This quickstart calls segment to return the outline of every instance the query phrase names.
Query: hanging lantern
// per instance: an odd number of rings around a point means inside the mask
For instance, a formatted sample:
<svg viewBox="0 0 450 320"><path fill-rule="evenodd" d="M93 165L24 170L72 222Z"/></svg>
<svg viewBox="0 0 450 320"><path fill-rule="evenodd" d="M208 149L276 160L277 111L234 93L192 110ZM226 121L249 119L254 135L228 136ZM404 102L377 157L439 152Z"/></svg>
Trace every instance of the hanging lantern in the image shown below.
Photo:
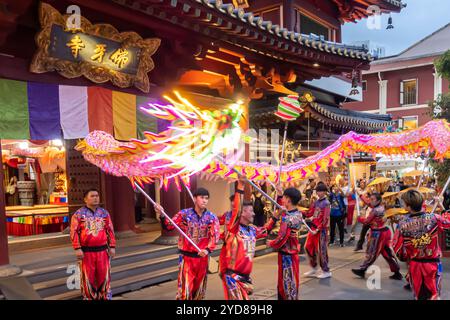
<svg viewBox="0 0 450 320"><path fill-rule="evenodd" d="M352 75L352 87L350 92L349 95L355 95L359 94L359 90L357 89L359 81L360 75L359 71L353 70Z"/></svg>
<svg viewBox="0 0 450 320"><path fill-rule="evenodd" d="M393 20L391 14L388 19L388 25L386 29L392 29L394 28L393 24Z"/></svg>

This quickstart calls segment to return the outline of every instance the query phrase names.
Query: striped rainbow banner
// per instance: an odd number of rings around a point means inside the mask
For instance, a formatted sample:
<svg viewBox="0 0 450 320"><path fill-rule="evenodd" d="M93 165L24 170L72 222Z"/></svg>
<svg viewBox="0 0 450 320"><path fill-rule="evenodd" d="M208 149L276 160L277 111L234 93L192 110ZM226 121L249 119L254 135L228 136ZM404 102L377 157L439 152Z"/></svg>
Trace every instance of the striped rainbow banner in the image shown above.
<svg viewBox="0 0 450 320"><path fill-rule="evenodd" d="M34 140L73 139L83 138L90 132L94 130L102 130L111 134L118 140L128 140L132 138L143 138L143 131L161 132L166 124L142 112L138 107L149 102L155 102L152 98L134 95L93 86L89 87L83 86L74 86L40 83L18 81L6 79L0 79L0 139L30 139Z"/></svg>

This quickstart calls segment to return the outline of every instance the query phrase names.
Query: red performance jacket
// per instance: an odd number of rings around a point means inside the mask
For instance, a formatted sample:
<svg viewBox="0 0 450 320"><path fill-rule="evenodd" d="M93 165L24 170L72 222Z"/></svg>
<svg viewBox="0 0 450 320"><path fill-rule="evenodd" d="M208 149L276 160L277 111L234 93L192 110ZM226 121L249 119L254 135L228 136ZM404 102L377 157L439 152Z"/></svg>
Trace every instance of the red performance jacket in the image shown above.
<svg viewBox="0 0 450 320"><path fill-rule="evenodd" d="M218 218L214 214L207 210L204 211L200 218L193 208L188 208L177 213L172 219L176 225L180 227L187 236L202 250L206 250L211 253L216 247L220 234L220 227ZM197 254L198 252L195 248L184 236L179 235L178 248L183 252L193 253ZM175 228L168 219L163 216L161 218L162 227L169 231L174 230Z"/></svg>
<svg viewBox="0 0 450 320"><path fill-rule="evenodd" d="M384 215L385 211L385 209L383 205L379 205L379 206L372 208L369 214L366 218L362 217L359 217L358 220L361 223L367 225L372 229L380 229L386 227Z"/></svg>
<svg viewBox="0 0 450 320"><path fill-rule="evenodd" d="M222 216L218 218L219 220L219 224L222 226L224 226L224 228L223 232L220 233L220 240L225 240L226 237L228 232L228 225L232 215L232 211L226 211Z"/></svg>
<svg viewBox="0 0 450 320"><path fill-rule="evenodd" d="M327 229L329 225L330 213L331 208L330 203L326 197L316 200L305 215L306 218L312 218L312 225L310 226L312 230L320 230Z"/></svg>
<svg viewBox="0 0 450 320"><path fill-rule="evenodd" d="M116 242L114 234L113 225L108 212L106 209L99 207L94 212L90 209L86 207L82 207L74 213L71 219L70 235L72 244L74 249L77 249L91 247L97 247L108 246L111 248L115 248Z"/></svg>
<svg viewBox="0 0 450 320"><path fill-rule="evenodd" d="M220 257L221 272L228 270L241 275L249 276L252 270L254 256L255 252L256 240L258 239L267 237L269 232L271 231L276 223L277 219L273 217L262 227L256 227L252 225L247 226L240 223L240 199L239 192L236 192L231 217L227 225L227 233L223 248Z"/></svg>
<svg viewBox="0 0 450 320"><path fill-rule="evenodd" d="M300 246L298 238L298 234L300 230L302 222L302 213L295 209L287 212L283 213L281 218L280 227L277 238L268 242L269 246L281 252L289 254L298 254L300 251Z"/></svg>
<svg viewBox="0 0 450 320"><path fill-rule="evenodd" d="M423 213L411 214L400 220L397 231L398 232L394 250L403 261L408 260L418 260L439 259L441 256L441 249L439 243L438 234L445 229L450 229L450 221L436 214Z"/></svg>

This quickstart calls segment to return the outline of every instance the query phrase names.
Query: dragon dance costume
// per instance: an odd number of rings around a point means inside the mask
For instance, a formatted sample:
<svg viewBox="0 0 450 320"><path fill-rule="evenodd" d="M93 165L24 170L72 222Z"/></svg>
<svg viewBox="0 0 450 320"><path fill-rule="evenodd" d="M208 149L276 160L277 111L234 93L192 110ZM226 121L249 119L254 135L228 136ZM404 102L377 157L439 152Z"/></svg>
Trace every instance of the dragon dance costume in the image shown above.
<svg viewBox="0 0 450 320"><path fill-rule="evenodd" d="M298 234L300 230L302 222L302 215L297 209L283 213L281 218L280 227L277 238L268 242L268 246L278 250L278 283L277 287L278 293L278 299L283 300L298 300L299 284L299 258L300 246L298 238ZM280 197L277 201L280 202Z"/></svg>
<svg viewBox="0 0 450 320"><path fill-rule="evenodd" d="M367 247L366 252L366 259L360 267L360 270L366 271L376 260L380 254L381 254L388 263L391 271L395 273L399 272L400 268L392 246L392 234L390 229L386 226L384 216L385 209L383 205L378 205L370 210L369 214L366 218L362 217L357 218L359 222L370 227Z"/></svg>
<svg viewBox="0 0 450 320"><path fill-rule="evenodd" d="M200 257L194 246L186 239L181 235L178 242L179 254L179 266L177 300L202 300L205 294L207 282L207 273L209 256ZM219 239L219 220L214 214L206 209L200 217L193 208L181 210L172 219L201 250L206 250L210 253L214 250ZM163 228L170 231L175 228L170 221L162 216L161 220Z"/></svg>
<svg viewBox="0 0 450 320"><path fill-rule="evenodd" d="M406 216L401 219L397 230L398 234L398 240L396 244L395 250L398 254L400 259L407 262L409 267L409 280L415 299L419 300L426 299L437 300L440 295L442 267L440 260L442 254L439 242L439 233L446 229L450 229L450 220L441 216L436 214L420 212Z"/></svg>
<svg viewBox="0 0 450 320"><path fill-rule="evenodd" d="M80 264L80 283L83 299L88 300L110 300L112 296L110 285L110 261L108 249L115 248L115 239L113 227L109 213L104 209L99 207L94 211L86 207L82 207L74 213L71 219L70 235L74 250L82 249L84 256Z"/></svg>
<svg viewBox="0 0 450 320"><path fill-rule="evenodd" d="M225 298L227 300L249 300L249 296L253 291L252 281L250 275L252 270L256 244L256 239L265 238L276 223L277 219L273 217L262 227L256 227L252 225L244 225L240 223L240 207L239 192L236 191L231 218L226 225L227 231L220 257L220 274L223 283Z"/></svg>
<svg viewBox="0 0 450 320"><path fill-rule="evenodd" d="M324 198L316 200L304 217L312 218L310 226L313 231L317 229L317 234L308 233L305 245L305 250L309 258L310 266L315 269L317 266L317 258L319 255L319 261L321 269L325 272L329 272L327 247L328 243L328 228L330 216L330 204L327 198L323 197Z"/></svg>

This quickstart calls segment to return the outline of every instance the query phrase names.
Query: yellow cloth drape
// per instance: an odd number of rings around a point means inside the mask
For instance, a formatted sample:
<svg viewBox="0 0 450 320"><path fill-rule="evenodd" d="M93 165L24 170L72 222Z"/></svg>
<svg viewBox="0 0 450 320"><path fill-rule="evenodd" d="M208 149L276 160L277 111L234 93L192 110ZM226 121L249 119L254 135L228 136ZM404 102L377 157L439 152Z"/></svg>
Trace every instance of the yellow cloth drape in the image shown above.
<svg viewBox="0 0 450 320"><path fill-rule="evenodd" d="M129 140L132 138L136 138L136 129L137 125L136 114L136 96L130 94L114 91L112 93L113 119L114 135L117 140Z"/></svg>

